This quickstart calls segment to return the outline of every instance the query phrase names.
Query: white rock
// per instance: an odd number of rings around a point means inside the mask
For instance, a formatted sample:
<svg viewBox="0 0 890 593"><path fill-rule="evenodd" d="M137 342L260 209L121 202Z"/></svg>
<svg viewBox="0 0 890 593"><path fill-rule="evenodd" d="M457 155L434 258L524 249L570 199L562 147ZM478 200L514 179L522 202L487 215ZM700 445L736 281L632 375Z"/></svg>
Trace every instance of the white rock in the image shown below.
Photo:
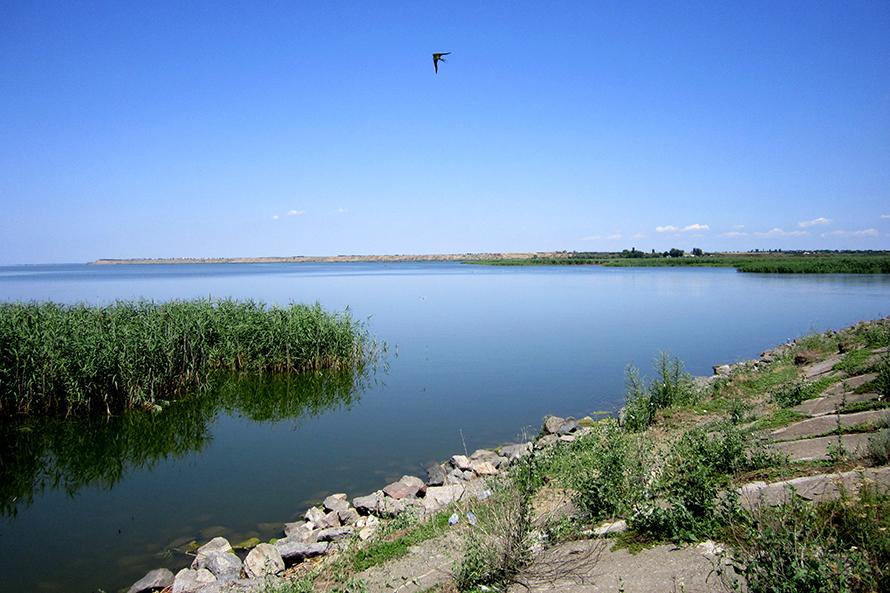
<svg viewBox="0 0 890 593"><path fill-rule="evenodd" d="M614 522L608 522L601 525L593 530L593 534L597 536L602 536L615 533L621 533L627 530L627 523L623 520L619 520Z"/></svg>
<svg viewBox="0 0 890 593"><path fill-rule="evenodd" d="M266 543L261 543L250 551L244 561L244 568L245 572L249 578L257 578L269 575L273 575L284 570L285 565L281 554L276 546Z"/></svg>
<svg viewBox="0 0 890 593"><path fill-rule="evenodd" d="M423 507L429 512L434 512L460 499L464 492L464 486L457 484L434 487L429 487L423 502Z"/></svg>
<svg viewBox="0 0 890 593"><path fill-rule="evenodd" d="M197 549L196 556L191 565L191 568L196 569L204 568L208 556L217 553L221 553L232 552L233 550L228 540L222 537L216 537Z"/></svg>
<svg viewBox="0 0 890 593"><path fill-rule="evenodd" d="M209 584L217 582L216 577L208 570L203 568L196 570L185 568L177 573L174 579L172 593L196 593L202 588Z"/></svg>

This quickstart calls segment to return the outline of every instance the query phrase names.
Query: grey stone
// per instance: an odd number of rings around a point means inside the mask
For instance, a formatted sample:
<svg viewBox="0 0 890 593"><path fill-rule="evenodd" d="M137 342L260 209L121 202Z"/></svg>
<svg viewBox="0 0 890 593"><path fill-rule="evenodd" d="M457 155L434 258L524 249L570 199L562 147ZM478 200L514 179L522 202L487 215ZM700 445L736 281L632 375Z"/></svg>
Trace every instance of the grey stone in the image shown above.
<svg viewBox="0 0 890 593"><path fill-rule="evenodd" d="M444 484L446 476L446 473L443 467L439 463L431 466L426 470L428 477L427 483L431 486L438 486Z"/></svg>
<svg viewBox="0 0 890 593"><path fill-rule="evenodd" d="M429 512L434 512L460 499L463 495L465 490L463 486L459 484L452 485L433 487L428 488L426 495L423 500L423 507Z"/></svg>
<svg viewBox="0 0 890 593"><path fill-rule="evenodd" d="M336 527L340 526L340 520L338 512L334 511L325 514L321 521L317 522L315 527L321 528L325 528Z"/></svg>
<svg viewBox="0 0 890 593"><path fill-rule="evenodd" d="M354 532L354 528L350 526L346 526L344 527L330 528L319 531L318 536L318 542L331 542L350 537Z"/></svg>
<svg viewBox="0 0 890 593"><path fill-rule="evenodd" d="M353 499L353 505L360 514L369 514L376 513L383 497L382 491L378 491L366 496L357 497Z"/></svg>
<svg viewBox="0 0 890 593"><path fill-rule="evenodd" d="M498 456L497 452L486 449L477 449L468 457L472 461L491 461L491 459Z"/></svg>
<svg viewBox="0 0 890 593"><path fill-rule="evenodd" d="M557 416L546 416L544 420L543 427L544 431L548 434L556 434L561 426L565 423L565 419Z"/></svg>
<svg viewBox="0 0 890 593"><path fill-rule="evenodd" d="M347 499L347 495L342 493L332 494L324 499L323 504L325 510L339 512L348 509L350 505Z"/></svg>
<svg viewBox="0 0 890 593"><path fill-rule="evenodd" d="M353 508L349 508L338 512L339 519L342 525L353 525L361 518L357 510Z"/></svg>
<svg viewBox="0 0 890 593"><path fill-rule="evenodd" d="M493 464L487 461L472 461L470 467L471 471L473 471L476 475L481 476L487 476L496 475L498 471Z"/></svg>
<svg viewBox="0 0 890 593"><path fill-rule="evenodd" d="M540 449L547 448L554 445L558 442L559 438L556 434L548 434L536 440L535 447L536 449Z"/></svg>
<svg viewBox="0 0 890 593"><path fill-rule="evenodd" d="M719 365L715 365L713 368L714 374L716 376L726 376L730 375L731 371L730 365L726 364Z"/></svg>
<svg viewBox="0 0 890 593"><path fill-rule="evenodd" d="M285 538L276 541L275 546L283 559L287 562L292 563L299 562L305 559L325 554L327 552L329 544L327 542L305 543L292 538Z"/></svg>
<svg viewBox="0 0 890 593"><path fill-rule="evenodd" d="M383 517L394 517L401 514L406 511L409 505L410 499L398 499L386 497L382 499L380 504L377 510L377 514Z"/></svg>
<svg viewBox="0 0 890 593"><path fill-rule="evenodd" d="M453 455L450 460L452 466L456 468L461 470L465 470L469 469L470 462L468 457L464 455Z"/></svg>
<svg viewBox="0 0 890 593"><path fill-rule="evenodd" d="M184 568L175 575L173 584L172 593L197 593L206 585L217 582L216 577L208 570L203 568L196 570L188 568Z"/></svg>
<svg viewBox="0 0 890 593"><path fill-rule="evenodd" d="M576 431L581 427L577 420L573 418L569 418L561 424L557 431L557 435L567 435L572 433Z"/></svg>
<svg viewBox="0 0 890 593"><path fill-rule="evenodd" d="M127 593L146 593L158 590L163 589L173 584L174 580L174 574L168 569L164 568L161 568L150 571L128 589Z"/></svg>
<svg viewBox="0 0 890 593"><path fill-rule="evenodd" d="M244 561L244 570L248 577L253 578L259 578L268 575L273 575L283 571L285 567L282 555L276 546L266 543L261 543L249 552Z"/></svg>
<svg viewBox="0 0 890 593"><path fill-rule="evenodd" d="M242 562L233 552L215 552L208 555L200 568L207 568L220 582L234 580L240 577L242 566Z"/></svg>
<svg viewBox="0 0 890 593"><path fill-rule="evenodd" d="M284 531L286 537L292 537L304 542L305 543L310 543L316 541L315 536L316 530L311 522L295 522L285 524Z"/></svg>
<svg viewBox="0 0 890 593"><path fill-rule="evenodd" d="M396 481L383 488L383 493L392 498L399 500L406 498L415 497L419 489L417 486L410 485L400 481Z"/></svg>
<svg viewBox="0 0 890 593"><path fill-rule="evenodd" d="M216 553L232 552L233 550L228 540L222 537L216 537L197 549L196 556L191 565L191 569L198 569L203 568L206 560L209 555Z"/></svg>
<svg viewBox="0 0 890 593"><path fill-rule="evenodd" d="M617 521L604 523L593 530L593 534L597 536L602 536L610 534L621 533L627 530L627 523L623 520L619 520Z"/></svg>
<svg viewBox="0 0 890 593"><path fill-rule="evenodd" d="M310 507L303 516L310 522L313 523L316 527L320 526L325 517L325 513L322 509L315 507Z"/></svg>
<svg viewBox="0 0 890 593"><path fill-rule="evenodd" d="M526 442L527 443L511 444L500 447L500 454L505 457L511 462L529 453L532 449L532 443Z"/></svg>

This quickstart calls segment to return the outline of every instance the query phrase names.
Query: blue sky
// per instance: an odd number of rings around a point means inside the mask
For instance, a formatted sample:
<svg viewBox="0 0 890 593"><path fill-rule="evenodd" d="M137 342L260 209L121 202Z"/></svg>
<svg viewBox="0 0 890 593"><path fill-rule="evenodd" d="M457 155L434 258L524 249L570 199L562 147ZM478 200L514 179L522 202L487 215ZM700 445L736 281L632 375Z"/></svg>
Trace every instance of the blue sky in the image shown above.
<svg viewBox="0 0 890 593"><path fill-rule="evenodd" d="M21 2L6 0L0 12L0 263L88 261L100 257L224 256L490 251L659 249L890 248L890 2L601 3L593 2L325 2L237 3ZM433 51L453 51L435 76L431 60Z"/></svg>

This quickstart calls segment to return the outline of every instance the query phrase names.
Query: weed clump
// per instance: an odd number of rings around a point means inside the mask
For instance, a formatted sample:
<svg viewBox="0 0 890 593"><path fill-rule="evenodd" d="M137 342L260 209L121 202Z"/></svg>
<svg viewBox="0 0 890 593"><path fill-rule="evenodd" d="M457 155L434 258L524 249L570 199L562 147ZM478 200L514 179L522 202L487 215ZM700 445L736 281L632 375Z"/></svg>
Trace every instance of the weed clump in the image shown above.
<svg viewBox="0 0 890 593"><path fill-rule="evenodd" d="M762 444L730 423L722 423L711 430L698 426L686 432L671 448L659 476L641 503L636 506L628 522L629 526L640 534L654 540L693 541L711 534L720 526L722 508L731 501L717 497L730 482L733 475L774 465L781 461Z"/></svg>
<svg viewBox="0 0 890 593"><path fill-rule="evenodd" d="M752 593L854 593L890 590L890 496L872 487L863 487L858 497L846 494L837 500L813 505L794 495L789 502L776 507L762 507L752 511L738 511L729 523L724 535L731 547L730 558L734 571L745 579L748 591Z"/></svg>
<svg viewBox="0 0 890 593"><path fill-rule="evenodd" d="M464 556L454 575L455 586L461 591L471 591L483 585L507 585L531 559L532 549L535 542L531 501L538 484L535 471L535 461L533 453L519 461L509 476L498 483L487 504L479 507L476 526L467 532Z"/></svg>
<svg viewBox="0 0 890 593"><path fill-rule="evenodd" d="M655 360L656 378L647 383L634 367L628 367L626 374L625 404L621 422L629 432L638 432L653 424L657 411L674 406L692 405L698 401L699 395L692 382L691 376L685 371L680 360L663 352Z"/></svg>

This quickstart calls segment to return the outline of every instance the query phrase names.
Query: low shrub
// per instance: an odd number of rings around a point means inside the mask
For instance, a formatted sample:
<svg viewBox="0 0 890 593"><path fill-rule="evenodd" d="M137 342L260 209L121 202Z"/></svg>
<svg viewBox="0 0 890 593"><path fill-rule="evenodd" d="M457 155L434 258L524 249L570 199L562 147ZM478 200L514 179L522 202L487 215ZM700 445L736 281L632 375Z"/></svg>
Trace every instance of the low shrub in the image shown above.
<svg viewBox="0 0 890 593"><path fill-rule="evenodd" d="M486 504L478 507L477 525L467 532L463 559L456 569L454 577L455 586L461 591L470 591L485 585L501 586L510 583L517 573L530 562L532 547L534 543L531 502L536 487L534 455L528 455L518 462L508 477L501 480L492 488L494 492Z"/></svg>
<svg viewBox="0 0 890 593"><path fill-rule="evenodd" d="M656 379L647 382L635 367L629 366L626 372L626 380L625 403L622 421L627 430L631 432L638 432L650 426L654 422L656 411L674 406L689 406L699 401L699 394L692 382L691 376L684 370L682 361L662 351L655 360Z"/></svg>
<svg viewBox="0 0 890 593"><path fill-rule="evenodd" d="M653 462L651 445L638 436L625 433L613 422L601 422L591 433L571 444L562 460L562 466L557 473L568 488L576 492L576 502L590 519L601 519L620 515L630 510L643 494L642 488L650 479Z"/></svg>
<svg viewBox="0 0 890 593"><path fill-rule="evenodd" d="M721 506L728 501L718 499L718 495L730 482L733 475L774 465L781 460L761 443L729 423L722 423L710 431L700 427L689 430L673 445L667 457L665 465L654 485L642 502L636 506L629 520L631 528L655 540L692 541L712 533L720 526Z"/></svg>
<svg viewBox="0 0 890 593"><path fill-rule="evenodd" d="M869 457L876 465L884 465L890 463L890 429L884 429L877 432L869 438L868 445L868 451Z"/></svg>
<svg viewBox="0 0 890 593"><path fill-rule="evenodd" d="M890 496L871 487L863 487L858 497L844 494L839 500L813 505L794 495L789 502L776 507L762 507L750 512L744 511L736 513L725 532L725 540L730 546L729 558L736 573L744 578L748 590L752 593L854 593L890 590Z"/></svg>

